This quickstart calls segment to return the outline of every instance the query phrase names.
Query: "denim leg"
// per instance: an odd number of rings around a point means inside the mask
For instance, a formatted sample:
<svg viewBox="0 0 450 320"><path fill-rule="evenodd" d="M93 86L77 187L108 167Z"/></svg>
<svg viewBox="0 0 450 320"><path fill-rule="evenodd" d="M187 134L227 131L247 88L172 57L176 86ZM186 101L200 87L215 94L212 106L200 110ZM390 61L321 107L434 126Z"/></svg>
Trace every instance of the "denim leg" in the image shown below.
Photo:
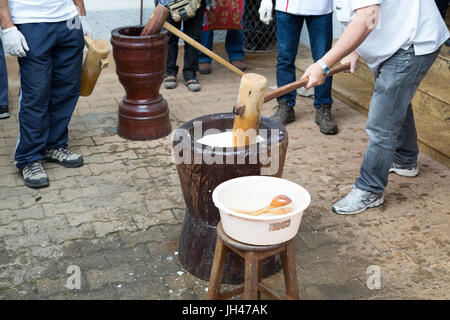
<svg viewBox="0 0 450 320"><path fill-rule="evenodd" d="M412 128L413 122L412 112L408 116L411 101L421 81L437 57L438 51L428 55L416 56L413 47L406 51L401 49L381 65L376 76L374 92L371 102L366 130L369 137L369 143L360 170L360 175L356 180L355 184L357 188L377 193L382 193L387 185L389 170L399 146L405 146L407 140L416 139L415 129L401 134L402 129L406 126Z"/></svg>
<svg viewBox="0 0 450 320"><path fill-rule="evenodd" d="M212 51L213 50L213 46L214 32L212 31L202 31L201 34L201 44L205 47ZM211 58L206 55L202 52L199 52L199 63L207 63L211 64L212 60Z"/></svg>
<svg viewBox="0 0 450 320"><path fill-rule="evenodd" d="M243 34L243 30L227 30L225 45L226 50L230 61L241 60L243 60L245 55L243 48L244 37Z"/></svg>
<svg viewBox="0 0 450 320"><path fill-rule="evenodd" d="M276 11L277 17L277 40L278 44L276 72L277 76L277 85L280 87L295 81L296 77L295 60L297 55L301 31L304 20L304 16L298 16L280 11ZM296 91L293 91L276 99L279 101L284 99L289 107L294 107L296 103Z"/></svg>
<svg viewBox="0 0 450 320"><path fill-rule="evenodd" d="M328 15L310 16L306 17L306 22L310 40L312 55L315 62L322 58L332 47L333 32L332 19L332 14L326 14ZM314 92L315 92L314 99L314 107L319 109L322 104L333 104L332 95L332 77L328 77L322 85L315 87Z"/></svg>
<svg viewBox="0 0 450 320"><path fill-rule="evenodd" d="M417 165L417 159L419 152L417 141L417 133L415 125L414 116L411 102L408 106L406 118L399 135L398 139L398 143L395 154L394 158L394 162L398 164L407 166L408 167Z"/></svg>

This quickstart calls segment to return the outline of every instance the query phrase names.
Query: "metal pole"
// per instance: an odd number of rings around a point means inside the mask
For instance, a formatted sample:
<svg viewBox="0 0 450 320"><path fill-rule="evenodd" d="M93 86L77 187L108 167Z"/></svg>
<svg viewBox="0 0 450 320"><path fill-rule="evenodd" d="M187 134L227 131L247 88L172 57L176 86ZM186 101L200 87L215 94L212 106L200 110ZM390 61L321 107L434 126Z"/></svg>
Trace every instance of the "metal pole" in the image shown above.
<svg viewBox="0 0 450 320"><path fill-rule="evenodd" d="M143 0L141 0L140 15L140 25L143 25Z"/></svg>

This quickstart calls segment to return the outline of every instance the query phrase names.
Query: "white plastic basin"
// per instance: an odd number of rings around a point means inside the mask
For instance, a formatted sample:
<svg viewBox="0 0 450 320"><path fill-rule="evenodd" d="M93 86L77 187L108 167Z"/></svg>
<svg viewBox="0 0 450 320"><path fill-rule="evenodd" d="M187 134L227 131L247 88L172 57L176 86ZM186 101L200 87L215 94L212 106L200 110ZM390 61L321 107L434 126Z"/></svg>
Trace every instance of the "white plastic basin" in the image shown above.
<svg viewBox="0 0 450 320"><path fill-rule="evenodd" d="M281 243L290 240L297 234L304 210L310 205L311 199L310 195L306 189L299 185L287 180L273 177L261 176L248 176L229 180L219 185L213 192L213 202L220 212L221 219L224 230L229 236L238 241L245 243L256 245L269 245ZM292 212L282 215L265 214L258 216L253 216L236 212L231 209L250 211L260 209L269 205L272 199L279 195L286 195L293 201L289 206L293 208Z"/></svg>

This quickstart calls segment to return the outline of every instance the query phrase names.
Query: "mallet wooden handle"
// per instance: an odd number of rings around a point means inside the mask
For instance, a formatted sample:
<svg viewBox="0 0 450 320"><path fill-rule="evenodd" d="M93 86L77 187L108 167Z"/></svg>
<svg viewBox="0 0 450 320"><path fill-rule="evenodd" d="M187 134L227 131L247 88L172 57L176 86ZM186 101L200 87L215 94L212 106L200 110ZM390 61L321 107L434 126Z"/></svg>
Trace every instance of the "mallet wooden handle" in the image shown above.
<svg viewBox="0 0 450 320"><path fill-rule="evenodd" d="M183 40L203 53L224 66L241 77L245 74L243 72L233 65L207 48L202 45L170 24L164 21L163 27Z"/></svg>
<svg viewBox="0 0 450 320"><path fill-rule="evenodd" d="M274 99L282 96L299 88L304 86L309 82L309 78L305 78L305 79L298 80L289 84L286 85L278 88L272 91L267 93L264 98L264 103L268 102ZM338 73L349 70L350 66L350 63L345 63L332 68L327 76L331 76Z"/></svg>
<svg viewBox="0 0 450 320"><path fill-rule="evenodd" d="M170 10L164 6L160 4L158 4L155 9L151 18L147 23L141 32L141 36L147 36L159 33L159 32L163 26L166 29L170 32L182 39L187 43L224 66L241 77L245 74L240 70L224 59L205 47L170 24L166 20L170 14Z"/></svg>

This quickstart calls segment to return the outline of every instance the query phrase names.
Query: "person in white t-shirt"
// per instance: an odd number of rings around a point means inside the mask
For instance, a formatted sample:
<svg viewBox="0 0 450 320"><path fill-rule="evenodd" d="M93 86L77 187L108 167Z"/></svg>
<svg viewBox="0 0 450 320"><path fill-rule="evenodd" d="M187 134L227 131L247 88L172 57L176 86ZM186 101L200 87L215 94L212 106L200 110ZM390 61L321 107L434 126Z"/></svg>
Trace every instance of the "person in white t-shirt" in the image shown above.
<svg viewBox="0 0 450 320"><path fill-rule="evenodd" d="M312 64L306 71L302 78L309 78L308 88L322 84L331 67L339 61L352 63L350 72L354 72L359 66L360 55L374 73L375 81L374 92L371 101L366 130L369 136L369 143L360 170L360 174L349 194L332 206L332 211L338 214L355 214L384 203L383 193L388 182L389 171L408 177L413 177L418 175L417 159L418 155L417 136L411 102L422 80L438 55L441 46L449 37L449 32L433 0L335 0L335 7L337 18L347 26L340 38L329 52L317 63Z"/></svg>
<svg viewBox="0 0 450 320"><path fill-rule="evenodd" d="M313 59L317 61L331 48L333 32L332 21L332 0L317 0L313 1L305 0L276 0L277 32L277 43L278 49L276 70L278 87L288 84L296 80L296 73L295 62L298 50L300 35L305 21L308 29ZM319 126L320 131L325 134L336 134L338 130L336 121L331 114L332 101L332 80L330 76L322 85L315 88L314 93L314 106L316 110L315 121ZM285 124L295 121L296 90L277 99L279 104L273 118ZM260 11L260 20L267 24L272 20L272 0L261 0Z"/></svg>
<svg viewBox="0 0 450 320"><path fill-rule="evenodd" d="M21 171L25 184L32 189L49 186L49 178L41 164L42 160L55 162L66 167L77 167L83 165L83 157L68 150L68 125L80 95L82 62L83 58L84 34L92 35L86 19L86 13L83 0L0 0L0 22L2 29L1 35L6 53L18 57L21 87L18 117L19 117L19 136L15 151L15 164Z"/></svg>

